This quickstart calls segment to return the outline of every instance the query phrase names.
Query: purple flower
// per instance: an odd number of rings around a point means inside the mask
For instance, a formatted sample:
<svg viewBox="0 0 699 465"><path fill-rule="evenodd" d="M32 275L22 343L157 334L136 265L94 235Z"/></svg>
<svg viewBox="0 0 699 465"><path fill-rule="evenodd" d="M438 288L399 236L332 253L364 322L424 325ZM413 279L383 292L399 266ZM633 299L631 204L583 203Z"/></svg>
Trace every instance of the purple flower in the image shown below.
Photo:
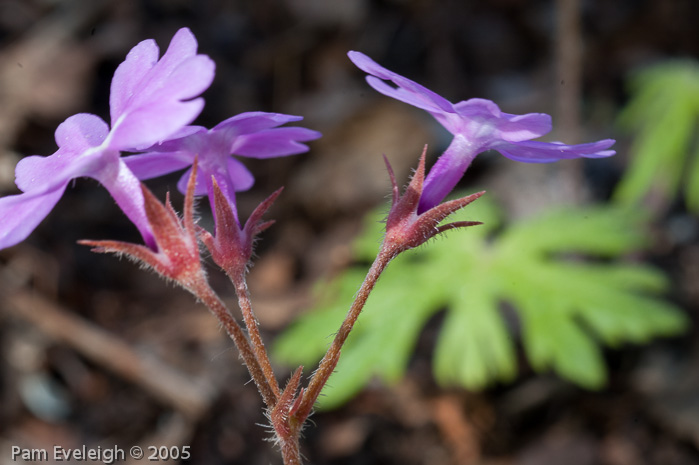
<svg viewBox="0 0 699 465"><path fill-rule="evenodd" d="M530 140L548 134L552 129L551 116L541 113L515 115L502 112L494 102L483 99L471 99L454 104L426 88L381 66L360 52L350 51L347 55L355 65L369 74L365 80L378 92L427 111L455 136L450 145L437 161L427 176L417 213L421 213L440 203L459 181L475 156L487 150L492 149L513 160L534 163L547 163L562 159L607 157L616 153L612 150L606 150L616 141L608 139L586 144L568 145L558 142L550 143ZM390 81L398 87L389 86L385 81Z"/></svg>
<svg viewBox="0 0 699 465"><path fill-rule="evenodd" d="M198 158L198 168L195 195L208 195L214 212L214 198L213 177L230 204L236 216L235 203L235 192L249 189L254 184L254 178L244 165L231 155L255 158L267 158L298 154L308 151L308 147L302 143L322 137L320 133L309 129L298 127L277 127L289 122L300 121L302 117L282 114L258 112L249 112L240 114L225 120L211 129L195 126L191 126L184 128L168 140L147 149L146 153L125 157L126 164L139 179L148 179L185 168L190 167L183 175L178 184L179 191L185 192L194 159Z"/></svg>
<svg viewBox="0 0 699 465"><path fill-rule="evenodd" d="M23 193L0 198L0 249L12 246L26 238L47 215L59 200L71 180L80 177L92 177L104 185L127 216L136 226L149 246L155 247L154 238L145 213L143 196L138 180L120 157L120 151L133 151L163 140L194 120L202 110L204 103L198 96L211 84L214 76L214 64L206 55L198 55L196 38L184 27L175 34L166 53L158 60L159 50L154 40L145 40L133 48L117 69L111 84L110 105L111 129L100 117L90 114L78 114L70 117L60 124L55 133L58 151L49 157L33 156L22 159L16 167L16 184Z"/></svg>

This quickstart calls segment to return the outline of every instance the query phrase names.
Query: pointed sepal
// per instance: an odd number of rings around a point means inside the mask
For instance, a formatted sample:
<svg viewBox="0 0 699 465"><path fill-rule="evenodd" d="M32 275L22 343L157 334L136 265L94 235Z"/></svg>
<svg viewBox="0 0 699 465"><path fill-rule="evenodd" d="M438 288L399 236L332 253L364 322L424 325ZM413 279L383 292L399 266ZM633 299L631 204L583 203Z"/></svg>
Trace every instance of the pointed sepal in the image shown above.
<svg viewBox="0 0 699 465"><path fill-rule="evenodd" d="M476 221L462 221L439 225L447 217L471 203L486 192L483 191L442 203L420 214L417 213L424 185L425 171L426 145L420 157L418 166L402 196L398 196L398 190L392 168L385 158L393 192L392 205L386 220L386 235L384 240L383 247L394 255L406 250L417 247L435 236L448 230L482 224Z"/></svg>
<svg viewBox="0 0 699 465"><path fill-rule="evenodd" d="M392 206L395 206L398 201L399 201L400 195L399 189L396 180L394 172L390 163L388 159L384 153L383 157L390 180L392 188Z"/></svg>
<svg viewBox="0 0 699 465"><path fill-rule="evenodd" d="M164 205L142 184L141 186L143 194L145 211L155 239L157 250L141 245L117 241L80 240L80 244L93 247L92 251L99 253L113 253L126 256L152 269L164 277L173 281L190 290L194 289L204 277L197 240L193 213L195 178L196 180L196 160L188 184L185 199L184 217L181 221L171 204L169 194Z"/></svg>
<svg viewBox="0 0 699 465"><path fill-rule="evenodd" d="M257 206L241 230L229 201L223 193L213 177L212 177L216 217L215 236L204 230L200 230L201 240L210 252L213 260L218 265L230 276L239 276L247 270L247 266L253 253L253 247L256 236L274 224L274 220L262 221L262 217L272 205L284 188L279 189Z"/></svg>

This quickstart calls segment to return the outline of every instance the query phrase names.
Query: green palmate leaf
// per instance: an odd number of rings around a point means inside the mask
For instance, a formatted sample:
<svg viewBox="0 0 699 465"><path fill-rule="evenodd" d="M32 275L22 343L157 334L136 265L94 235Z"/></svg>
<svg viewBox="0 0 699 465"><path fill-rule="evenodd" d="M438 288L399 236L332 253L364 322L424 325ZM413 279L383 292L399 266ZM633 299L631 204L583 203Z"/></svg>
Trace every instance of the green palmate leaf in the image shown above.
<svg viewBox="0 0 699 465"><path fill-rule="evenodd" d="M695 211L699 211L699 151L696 134L699 127L699 63L692 61L673 61L654 66L639 73L630 80L632 99L619 117L620 126L627 131L636 134L632 149L633 158L626 174L620 183L615 194L616 200L623 204L634 204L642 200L651 190L655 190L668 200L672 199L682 187L686 191L688 206Z"/></svg>
<svg viewBox="0 0 699 465"><path fill-rule="evenodd" d="M645 218L638 210L600 207L551 212L542 217L501 227L500 212L487 198L481 198L451 220L477 220L486 223L479 227L452 231L414 252L401 255L385 270L345 347L335 374L331 377L322 402L323 407L339 406L374 378L393 384L404 374L419 335L429 319L444 313L434 354L433 372L438 382L479 390L494 382L508 382L517 375L517 336L532 367L538 371L552 371L586 388L599 388L607 377L600 344L618 346L626 342L643 343L656 336L676 334L686 328L686 318L681 311L656 296L668 288L668 281L660 271L639 263L623 262L619 256L642 248L647 242L643 225ZM313 365L324 353L340 323L363 278L366 266L351 268L321 288L316 309L301 318L277 340L274 351L278 359L287 363ZM357 257L369 261L376 252L381 231L380 214L374 214L367 222L366 232L356 242ZM503 302L516 310L514 315L502 313ZM512 330L520 326L521 334Z"/></svg>
<svg viewBox="0 0 699 465"><path fill-rule="evenodd" d="M469 388L478 389L494 381L511 381L516 375L516 356L514 344L503 319L500 314L496 289L488 279L488 275L480 275L476 272L470 274L468 283L454 289L454 298L446 316L435 354L435 373L439 382L446 384L459 384Z"/></svg>

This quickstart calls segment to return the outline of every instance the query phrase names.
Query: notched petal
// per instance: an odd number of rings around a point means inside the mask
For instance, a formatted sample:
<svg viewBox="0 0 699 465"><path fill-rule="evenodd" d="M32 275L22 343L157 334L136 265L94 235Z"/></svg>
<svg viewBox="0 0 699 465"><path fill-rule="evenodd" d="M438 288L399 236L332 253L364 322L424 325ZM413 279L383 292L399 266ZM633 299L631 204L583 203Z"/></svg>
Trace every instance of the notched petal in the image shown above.
<svg viewBox="0 0 699 465"><path fill-rule="evenodd" d="M190 101L206 89L211 83L214 77L215 65L206 55L196 55L197 44L194 37L189 30L183 28L175 34L168 49L161 59L153 64L153 56L157 57L157 46L152 42L141 43L130 52L125 62L118 68L112 83L112 93L110 97L110 110L112 122L112 147L121 149L149 145L162 141L198 116L203 106L203 100Z"/></svg>

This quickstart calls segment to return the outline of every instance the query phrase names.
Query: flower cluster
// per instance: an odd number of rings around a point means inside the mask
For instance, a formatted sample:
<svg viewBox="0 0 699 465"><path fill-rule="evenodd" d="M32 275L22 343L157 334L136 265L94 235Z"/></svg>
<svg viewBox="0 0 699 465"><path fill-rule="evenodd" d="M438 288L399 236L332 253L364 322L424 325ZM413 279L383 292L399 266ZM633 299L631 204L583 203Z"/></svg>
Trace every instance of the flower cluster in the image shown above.
<svg viewBox="0 0 699 465"><path fill-rule="evenodd" d="M153 40L145 40L132 49L116 71L111 85L110 104L111 127L99 117L91 114L79 114L69 117L56 130L57 151L49 157L33 156L21 160L16 169L16 184L23 193L0 198L0 249L12 246L25 239L46 216L60 199L72 179L89 176L104 185L127 216L138 229L149 248L157 249L154 233L146 213L140 181L187 168L177 187L184 193L195 156L199 165L194 195L208 195L215 216L215 189L226 200L239 227L234 193L249 189L254 181L252 174L234 156L265 158L303 153L309 149L304 143L319 138L321 134L306 128L282 126L303 119L297 116L259 112L248 112L227 119L211 129L189 125L202 110L204 103L200 95L213 82L215 65L208 57L197 53L197 42L190 30L183 28L176 33L164 55L158 60L158 47ZM577 145L531 140L551 132L551 117L541 113L515 115L502 112L495 103L482 99L471 99L454 104L422 86L381 66L362 53L351 50L349 57L359 68L368 73L367 82L379 92L427 111L454 135L452 142L426 176L415 213L420 215L437 206L456 185L477 154L493 149L516 161L540 163L579 157L597 158L613 155L612 139ZM122 157L124 151L134 155Z"/></svg>
<svg viewBox="0 0 699 465"><path fill-rule="evenodd" d="M543 136L552 130L551 116L541 113L518 115L505 113L492 101L476 98L454 104L426 88L381 66L360 52L350 51L347 55L357 67L369 74L366 78L368 84L381 93L427 111L454 136L452 142L430 171L426 178L417 213L422 213L439 204L457 184L476 155L488 150L495 150L507 157L520 162L547 163L563 159L608 157L616 152L609 149L616 141L608 139L586 144L568 145L558 142L550 143L530 140ZM391 86L384 81L391 81L396 87Z"/></svg>
<svg viewBox="0 0 699 465"><path fill-rule="evenodd" d="M479 198L483 192L444 202L445 196L454 188L476 155L491 148L514 160L540 163L579 157L593 158L611 156L613 139L577 145L531 140L551 132L551 118L545 114L512 115L502 112L494 102L477 98L454 104L414 82L384 68L359 52L349 52L350 59L368 75L367 82L381 93L426 110L454 135L453 141L426 176L424 151L414 176L401 196L391 166L387 164L392 186L392 204L386 220L385 235L379 252L334 340L306 388L301 386L303 368L299 367L284 388L279 385L258 330L245 278L255 236L273 223L262 218L282 189L273 193L256 208L245 223L238 218L235 193L251 188L255 179L236 157L269 158L303 153L309 149L306 143L322 136L316 130L284 125L299 121L301 117L276 113L250 112L228 118L211 129L190 125L205 106L201 95L214 79L215 64L206 56L197 53L197 41L185 27L176 33L162 58L154 41L145 40L133 48L115 72L110 91L110 124L90 113L71 116L56 129L57 151L52 155L26 157L16 167L16 183L22 193L0 198L0 249L12 246L26 238L58 203L71 180L87 176L100 182L140 232L146 245L105 240L80 242L98 252L123 254L144 264L195 294L216 316L235 343L264 400L286 464L300 464L299 433L339 359L341 350L381 273L394 257L449 229L478 225L477 221L442 222L455 212ZM209 284L199 250L203 242L215 263L228 274L235 288L246 332ZM181 219L168 199L163 205L140 181L180 170L186 170L177 187L186 195ZM194 222L194 196L208 196L216 222L214 232L205 231Z"/></svg>
<svg viewBox="0 0 699 465"><path fill-rule="evenodd" d="M195 158L198 157L199 171L194 195L208 195L214 213L214 179L235 213L235 192L247 190L253 185L254 180L252 175L241 162L229 156L232 154L245 157L258 158L268 158L302 153L307 151L308 147L301 143L319 138L321 133L308 129L297 127L277 127L289 122L300 121L302 117L273 113L251 112L241 114L225 120L209 130L198 126L189 126L183 129L162 143L150 147L146 153L125 157L124 162L139 179L148 179L191 166ZM181 177L178 187L184 193L191 172L191 168Z"/></svg>
<svg viewBox="0 0 699 465"><path fill-rule="evenodd" d="M10 247L24 240L48 214L60 199L71 180L81 177L89 177L97 180L108 190L121 209L139 230L146 244L153 250L157 249L156 236L149 221L139 180L147 179L191 166L195 157L199 158L200 168L195 194L213 196L212 178L216 179L234 209L234 192L250 188L255 181L249 171L230 155L263 158L301 153L309 149L302 143L321 137L318 132L302 128L277 126L303 118L295 116L260 112L246 113L227 119L211 130L196 126L188 126L202 111L205 102L200 96L214 80L215 65L209 57L197 53L197 43L194 36L186 27L175 34L166 52L160 59L158 45L152 40L145 40L134 47L116 70L111 84L110 103L111 127L97 115L79 114L70 117L58 126L55 134L58 150L49 157L33 156L22 159L16 167L16 185L23 193L0 198L0 249ZM177 187L184 192L191 168ZM122 152L139 153L122 158Z"/></svg>

